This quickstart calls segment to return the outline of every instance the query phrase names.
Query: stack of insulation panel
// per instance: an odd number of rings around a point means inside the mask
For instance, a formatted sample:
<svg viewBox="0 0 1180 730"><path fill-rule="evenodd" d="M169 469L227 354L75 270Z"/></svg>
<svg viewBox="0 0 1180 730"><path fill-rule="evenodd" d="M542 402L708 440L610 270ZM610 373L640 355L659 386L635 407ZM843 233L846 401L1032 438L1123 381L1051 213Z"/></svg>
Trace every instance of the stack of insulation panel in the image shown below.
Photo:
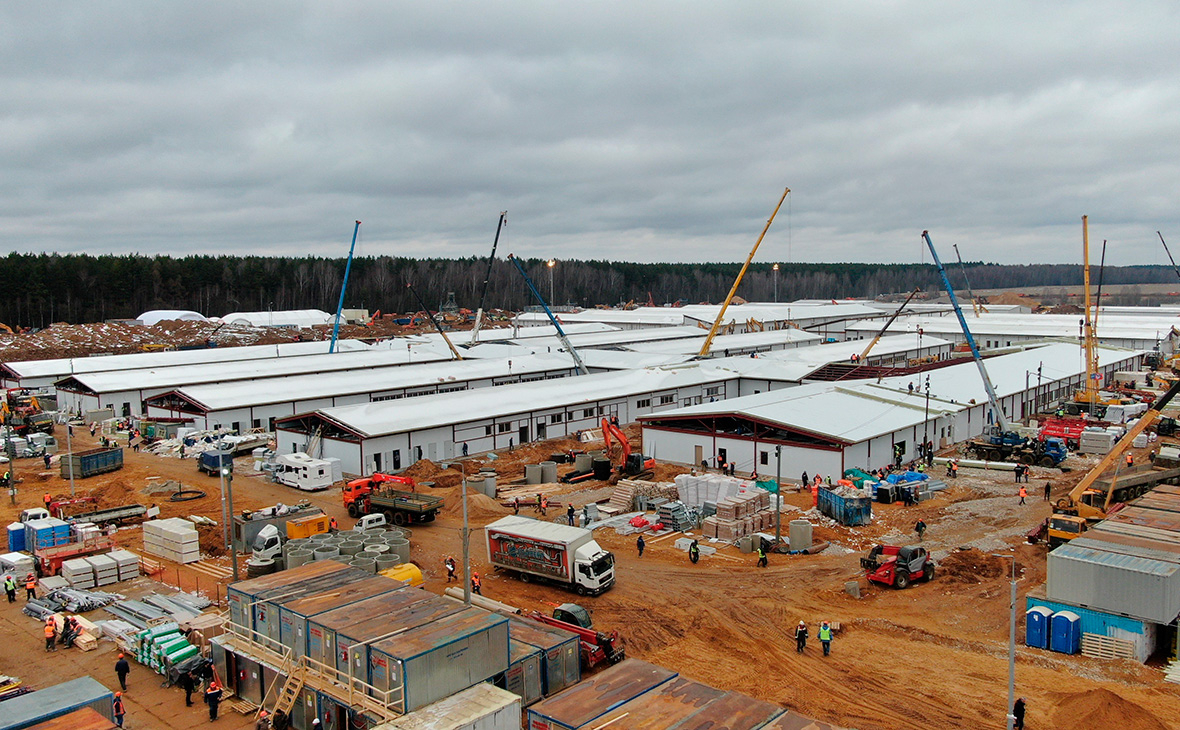
<svg viewBox="0 0 1180 730"><path fill-rule="evenodd" d="M100 554L87 557L83 559L93 567L95 582L97 586L109 585L118 582L119 578L118 571L118 565L115 560L107 555Z"/></svg>
<svg viewBox="0 0 1180 730"><path fill-rule="evenodd" d="M179 518L170 518L161 520L154 520L143 523L144 545L144 552L180 563L197 562L200 558L198 534L192 522Z"/></svg>
<svg viewBox="0 0 1180 730"><path fill-rule="evenodd" d="M118 575L118 581L123 581L133 579L139 576L139 556L124 549L117 549L112 551L107 555L116 562Z"/></svg>
<svg viewBox="0 0 1180 730"><path fill-rule="evenodd" d="M97 587L93 565L83 557L64 561L62 565L61 576L68 582L71 587L79 589L91 589Z"/></svg>

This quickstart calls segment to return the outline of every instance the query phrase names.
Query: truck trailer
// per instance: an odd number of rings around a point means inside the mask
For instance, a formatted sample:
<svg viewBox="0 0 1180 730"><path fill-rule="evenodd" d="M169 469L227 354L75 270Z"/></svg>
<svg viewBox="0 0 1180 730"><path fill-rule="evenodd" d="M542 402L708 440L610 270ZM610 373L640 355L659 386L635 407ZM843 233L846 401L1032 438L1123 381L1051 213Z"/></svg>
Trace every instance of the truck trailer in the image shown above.
<svg viewBox="0 0 1180 730"><path fill-rule="evenodd" d="M517 516L507 516L488 525L485 530L489 561L497 568L513 572L525 583L534 579L556 583L575 591L580 595L598 595L612 587L615 581L614 555L599 546L590 530Z"/></svg>

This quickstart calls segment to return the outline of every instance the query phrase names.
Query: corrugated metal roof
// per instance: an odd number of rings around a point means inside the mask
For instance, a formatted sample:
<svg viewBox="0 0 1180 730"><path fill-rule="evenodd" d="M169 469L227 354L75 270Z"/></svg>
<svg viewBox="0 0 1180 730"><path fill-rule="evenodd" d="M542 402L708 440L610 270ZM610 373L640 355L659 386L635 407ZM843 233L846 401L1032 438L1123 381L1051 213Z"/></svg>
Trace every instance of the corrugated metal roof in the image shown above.
<svg viewBox="0 0 1180 730"><path fill-rule="evenodd" d="M224 363L206 363L173 367L75 374L73 379L95 393L114 392L152 388L172 388L191 385L266 378L287 375L308 374L448 360L453 356L448 352L435 350L428 344L411 349L370 351L297 356Z"/></svg>
<svg viewBox="0 0 1180 730"><path fill-rule="evenodd" d="M691 365L593 374L555 380L516 384L431 396L428 408L412 399L404 399L322 409L316 412L322 416L360 434L371 437L444 426L524 412L573 407L583 404L695 385L736 380L736 373Z"/></svg>
<svg viewBox="0 0 1180 730"><path fill-rule="evenodd" d="M711 344L711 353L721 353L728 349L741 349L753 347L766 347L783 344L796 343L818 343L823 340L820 336L798 329L784 329L716 336ZM628 344L627 349L639 352L686 354L697 354L707 338L707 334L697 328L697 336L685 339L680 339L669 342L652 342Z"/></svg>
<svg viewBox="0 0 1180 730"><path fill-rule="evenodd" d="M1055 548L1050 555L1057 560L1070 560L1108 567L1113 567L1123 571L1159 576L1171 576L1180 571L1180 565L1169 561L1140 557L1120 552L1114 552L1089 546L1077 545L1077 541L1084 538L1079 538Z"/></svg>
<svg viewBox="0 0 1180 730"><path fill-rule="evenodd" d="M1004 313L975 315L970 312L964 312L974 338L1003 336L1079 338L1078 315ZM1158 316L1128 316L1103 312L1096 331L1100 339L1137 339L1154 341L1169 333L1172 327L1180 327L1180 317L1170 313L1162 313ZM914 332L919 328L930 334L961 337L961 329L956 317L951 314L941 316L919 315L902 315L891 327L896 330ZM846 329L852 331L872 330L872 324L863 322L849 323Z"/></svg>
<svg viewBox="0 0 1180 730"><path fill-rule="evenodd" d="M359 378L351 369L340 372L306 374L182 387L172 391L210 411L286 402L437 385L456 384L474 380L573 369L572 361L568 356L524 354L510 359L474 359L366 368L364 378Z"/></svg>
<svg viewBox="0 0 1180 730"><path fill-rule="evenodd" d="M78 358L65 358L4 363L4 367L18 377L27 378L62 377L74 374L179 366L249 360L312 354L327 353L329 341L311 341L266 345L256 345L113 355ZM359 340L338 340L337 352L369 350L368 346Z"/></svg>

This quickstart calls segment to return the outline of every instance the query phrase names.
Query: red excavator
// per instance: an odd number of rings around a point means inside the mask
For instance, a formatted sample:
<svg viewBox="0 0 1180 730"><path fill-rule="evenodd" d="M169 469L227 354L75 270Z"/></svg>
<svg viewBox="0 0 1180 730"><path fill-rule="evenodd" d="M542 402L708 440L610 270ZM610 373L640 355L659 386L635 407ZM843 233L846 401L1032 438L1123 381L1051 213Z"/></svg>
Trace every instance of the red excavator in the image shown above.
<svg viewBox="0 0 1180 730"><path fill-rule="evenodd" d="M612 438L621 445L621 457L616 468L620 475L635 479L651 479L654 475L655 459L645 455L633 453L628 439L622 429L608 418L603 418L601 423L606 452L609 457L612 447Z"/></svg>
<svg viewBox="0 0 1180 730"><path fill-rule="evenodd" d="M579 635L580 652L583 669L591 668L605 661L611 664L621 662L625 657L624 643L622 637L614 629L608 633L593 630L588 612L576 604L567 603L555 608L552 618L537 611L524 614L526 618Z"/></svg>

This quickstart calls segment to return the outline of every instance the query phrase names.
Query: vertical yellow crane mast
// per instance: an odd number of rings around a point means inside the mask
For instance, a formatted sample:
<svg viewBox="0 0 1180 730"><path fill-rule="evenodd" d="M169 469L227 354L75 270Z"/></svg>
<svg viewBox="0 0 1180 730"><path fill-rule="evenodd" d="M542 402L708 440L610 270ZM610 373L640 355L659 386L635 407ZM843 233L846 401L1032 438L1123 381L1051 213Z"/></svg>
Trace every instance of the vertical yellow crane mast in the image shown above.
<svg viewBox="0 0 1180 730"><path fill-rule="evenodd" d="M736 292L743 278L765 235L790 191L787 187L749 254L724 302L714 323L697 357L707 357L711 348L712 343L724 319L724 315Z"/></svg>
<svg viewBox="0 0 1180 730"><path fill-rule="evenodd" d="M1086 368L1086 381L1084 389L1075 396L1076 401L1091 404L1099 403L1098 374L1098 359L1094 326L1094 320L1097 314L1092 315L1093 307L1091 296L1088 235L1088 216L1082 216L1083 230L1084 290L1084 339L1083 343Z"/></svg>

